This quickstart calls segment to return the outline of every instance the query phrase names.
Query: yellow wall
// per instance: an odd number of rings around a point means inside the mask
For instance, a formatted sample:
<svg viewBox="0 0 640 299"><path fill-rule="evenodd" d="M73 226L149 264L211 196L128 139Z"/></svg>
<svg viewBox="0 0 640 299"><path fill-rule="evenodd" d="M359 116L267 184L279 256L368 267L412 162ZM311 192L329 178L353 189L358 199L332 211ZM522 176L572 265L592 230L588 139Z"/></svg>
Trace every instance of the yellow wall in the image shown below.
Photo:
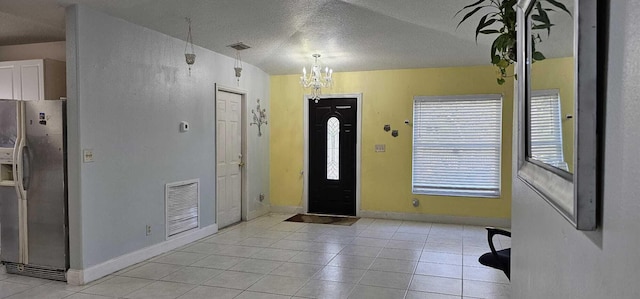
<svg viewBox="0 0 640 299"><path fill-rule="evenodd" d="M511 206L511 153L513 97L513 83L511 79L502 86L496 84L496 68L489 66L396 70L338 73L334 74L334 88L322 92L331 94L350 93L362 93L362 147L361 206L363 210L376 211L501 218L509 218ZM503 94L503 112L502 181L500 198L479 198L413 195L411 190L412 138L412 127L404 124L405 119L412 120L413 96L460 95L465 94ZM271 204L277 206L302 206L303 180L301 174L303 166L303 96L305 92L299 83L299 75L271 76L270 128L271 178ZM382 129L386 123L399 130L399 137L395 138ZM374 153L374 144L386 144L386 153ZM421 205L415 209L411 204L412 198L420 199Z"/></svg>
<svg viewBox="0 0 640 299"><path fill-rule="evenodd" d="M339 73L334 74L334 88L322 90L326 94L363 93L362 131L361 209L371 211L436 214L441 215L504 218L510 218L511 202L511 167L512 143L513 79L501 86L496 83L496 69L490 65L469 67L393 70ZM466 94L503 94L503 109L501 198L480 198L414 195L411 190L412 136L412 127L404 124L405 119L412 120L413 96L460 95ZM303 179L301 173L303 166L303 96L306 91L299 85L299 75L271 76L270 127L270 166L271 204L275 206L303 206ZM533 89L560 89L562 114L573 113L573 92L572 63L571 59L550 59L535 63L534 73L544 73L543 79L534 83ZM569 121L563 121L565 155L570 165L572 160L573 124ZM395 138L382 129L386 123L399 130L399 137ZM374 150L374 144L386 144L386 152L377 154ZM413 198L420 198L420 206L415 208L410 204Z"/></svg>
<svg viewBox="0 0 640 299"><path fill-rule="evenodd" d="M574 128L575 118L567 119L564 117L568 114L574 115L574 78L573 74L574 62L573 57L565 58L549 59L536 62L532 65L532 90L541 90L558 89L561 102L561 110L563 137L563 151L564 157L570 171L573 172L573 156L574 134Z"/></svg>

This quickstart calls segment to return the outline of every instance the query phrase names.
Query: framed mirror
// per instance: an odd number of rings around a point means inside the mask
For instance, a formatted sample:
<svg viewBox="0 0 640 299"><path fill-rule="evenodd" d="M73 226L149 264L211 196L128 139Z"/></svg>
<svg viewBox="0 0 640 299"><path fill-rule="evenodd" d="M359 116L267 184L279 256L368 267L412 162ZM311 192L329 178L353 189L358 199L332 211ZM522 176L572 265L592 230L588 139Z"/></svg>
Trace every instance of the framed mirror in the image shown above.
<svg viewBox="0 0 640 299"><path fill-rule="evenodd" d="M597 13L597 0L519 0L518 5L518 38L517 42L518 66L518 178L534 190L579 230L595 230L597 225L596 214L598 190L599 139L598 132L598 114Z"/></svg>

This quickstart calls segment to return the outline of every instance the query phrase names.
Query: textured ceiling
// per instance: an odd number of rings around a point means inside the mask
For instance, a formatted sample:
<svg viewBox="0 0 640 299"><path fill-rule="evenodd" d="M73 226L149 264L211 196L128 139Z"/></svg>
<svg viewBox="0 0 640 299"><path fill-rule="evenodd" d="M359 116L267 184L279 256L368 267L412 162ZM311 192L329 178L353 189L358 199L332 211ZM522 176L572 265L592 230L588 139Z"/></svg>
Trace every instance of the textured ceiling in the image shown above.
<svg viewBox="0 0 640 299"><path fill-rule="evenodd" d="M474 37L476 18L456 29L459 18L453 18L456 11L474 0L235 0L6 0L0 0L0 45L18 44L64 40L64 6L80 3L106 13L184 40L187 28L185 17L191 17L194 43L233 58L236 51L225 46L241 41L253 48L241 52L242 60L257 66L270 74L294 74L312 63L312 53L322 54L321 62L333 68L335 72L488 64L490 38L482 36L476 45ZM563 20L550 15L556 25L544 48L547 57L568 56L573 46L570 42L558 42L571 33L571 19Z"/></svg>

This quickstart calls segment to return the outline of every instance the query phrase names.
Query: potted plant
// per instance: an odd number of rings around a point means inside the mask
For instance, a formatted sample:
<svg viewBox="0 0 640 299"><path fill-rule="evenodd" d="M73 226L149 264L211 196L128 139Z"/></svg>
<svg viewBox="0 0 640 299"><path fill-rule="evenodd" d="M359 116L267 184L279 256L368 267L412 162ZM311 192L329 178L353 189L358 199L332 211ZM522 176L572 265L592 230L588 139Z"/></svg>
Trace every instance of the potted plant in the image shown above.
<svg viewBox="0 0 640 299"><path fill-rule="evenodd" d="M518 0L479 0L464 7L456 13L454 17L457 17L460 13L465 13L456 28L478 12L485 13L480 19L476 28L475 34L476 42L479 34L493 35L497 35L496 39L492 43L490 55L492 64L498 67L499 71L498 84L502 85L508 76L506 70L508 66L516 62L517 34L516 22L517 20L515 6ZM549 20L548 12L559 9L565 12L571 16L571 14L564 4L554 0L540 0L536 4L531 16L532 26L532 30L546 30L548 36L554 24ZM532 36L532 56L533 62L546 59L542 52L535 50L535 43L543 41L539 33ZM542 5L546 3L550 5Z"/></svg>

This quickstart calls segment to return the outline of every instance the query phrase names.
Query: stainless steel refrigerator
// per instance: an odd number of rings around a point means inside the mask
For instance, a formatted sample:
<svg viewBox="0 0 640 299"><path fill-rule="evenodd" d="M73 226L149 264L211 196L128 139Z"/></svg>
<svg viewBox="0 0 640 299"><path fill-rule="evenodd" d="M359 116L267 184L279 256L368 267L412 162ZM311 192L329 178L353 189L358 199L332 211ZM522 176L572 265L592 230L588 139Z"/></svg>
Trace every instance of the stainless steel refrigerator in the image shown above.
<svg viewBox="0 0 640 299"><path fill-rule="evenodd" d="M50 279L66 281L66 272L69 267L68 240L66 141L66 101L60 100L20 101L0 100L0 260L5 263L7 272L11 273Z"/></svg>

